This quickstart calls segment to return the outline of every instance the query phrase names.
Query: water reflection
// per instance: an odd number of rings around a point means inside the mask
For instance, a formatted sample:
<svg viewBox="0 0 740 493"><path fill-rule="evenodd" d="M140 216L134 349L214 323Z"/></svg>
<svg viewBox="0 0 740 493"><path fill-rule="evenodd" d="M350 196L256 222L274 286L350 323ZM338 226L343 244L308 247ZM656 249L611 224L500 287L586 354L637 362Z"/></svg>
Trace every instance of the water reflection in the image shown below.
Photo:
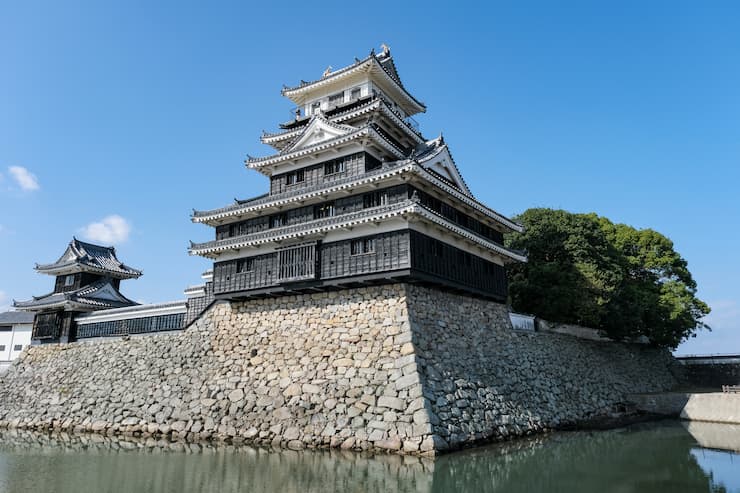
<svg viewBox="0 0 740 493"><path fill-rule="evenodd" d="M470 450L432 460L413 457L370 456L332 451L270 451L245 447L174 444L153 441L113 440L98 436L40 435L27 432L0 431L0 492L200 492L279 492L283 493L376 492L569 492L740 492L740 454L713 450L740 429L718 425L703 427L691 422L688 428L677 422L662 422L610 431L564 433Z"/></svg>

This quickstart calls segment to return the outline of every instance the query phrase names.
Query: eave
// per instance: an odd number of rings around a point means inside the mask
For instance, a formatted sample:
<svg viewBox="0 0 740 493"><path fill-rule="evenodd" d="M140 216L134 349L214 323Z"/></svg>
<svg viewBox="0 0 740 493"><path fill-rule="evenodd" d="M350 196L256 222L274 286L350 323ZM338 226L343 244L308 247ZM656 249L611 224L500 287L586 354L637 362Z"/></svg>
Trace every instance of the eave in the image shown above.
<svg viewBox="0 0 740 493"><path fill-rule="evenodd" d="M331 123L339 124L355 119L364 115L379 113L385 116L399 128L412 140L418 144L425 142L422 134L415 129L399 115L381 98L374 98L362 105L331 115L331 111L326 113L326 117ZM277 132L271 133L265 131L259 140L264 144L270 145L279 150L286 148L290 142L299 137L304 132L310 118L298 128L287 130L283 132Z"/></svg>
<svg viewBox="0 0 740 493"><path fill-rule="evenodd" d="M141 277L143 271L138 271L127 273L122 271L105 269L92 266L78 262L70 262L65 264L54 264L36 265L35 270L40 273L55 276L79 273L84 272L102 275L117 279L133 279Z"/></svg>
<svg viewBox="0 0 740 493"><path fill-rule="evenodd" d="M364 184L377 182L400 174L411 169L411 162L404 165L386 166L378 170L370 172L360 176L354 176L333 182L327 186L321 186L274 195L266 195L249 201L245 201L222 208L209 211L194 211L191 221L197 223L204 223L214 227L223 223L228 219L263 210L272 207L281 207L291 203L302 202L313 198L353 189Z"/></svg>
<svg viewBox="0 0 740 493"><path fill-rule="evenodd" d="M306 147L292 152L259 158L255 158L249 157L245 162L248 168L259 170L265 169L281 163L299 160L308 156L313 156L317 153L334 149L358 140L366 139L370 139L377 145L398 159L405 157L403 151L385 138L371 126L365 126L353 132Z"/></svg>
<svg viewBox="0 0 740 493"><path fill-rule="evenodd" d="M99 310L75 318L75 322L81 325L102 322L119 320L123 320L187 313L187 302L183 300L177 301L145 305L139 305Z"/></svg>
<svg viewBox="0 0 740 493"><path fill-rule="evenodd" d="M303 202L318 197L324 197L348 190L353 190L359 186L386 181L394 177L399 177L410 173L431 184L442 192L452 196L460 202L512 231L523 232L523 226L493 210L449 184L421 166L424 160L420 160L419 164L409 161L387 167L340 183L335 182L329 186L317 188L300 193L294 192L273 196L266 196L256 200L209 211L195 211L191 219L194 223L204 223L214 227L249 214L257 214L267 208L276 207L282 208L292 203ZM433 153L429 158L433 158Z"/></svg>
<svg viewBox="0 0 740 493"><path fill-rule="evenodd" d="M97 310L117 308L123 304L106 300L102 300L94 302L69 299L65 299L46 304L25 305L21 304L14 304L14 307L20 310L25 311L36 312L60 308L65 311L86 310Z"/></svg>
<svg viewBox="0 0 740 493"><path fill-rule="evenodd" d="M475 233L459 226L423 206L414 200L410 199L399 203L332 217L319 219L299 224L286 226L262 232L254 233L232 238L191 245L188 253L215 259L219 254L229 251L237 251L244 248L254 248L265 244L282 242L297 239L302 240L321 237L331 230L352 228L362 224L382 222L394 217L406 217L415 216L430 222L491 251L515 261L526 262L526 256L519 252L510 250Z"/></svg>
<svg viewBox="0 0 740 493"><path fill-rule="evenodd" d="M392 77L372 52L368 57L351 65L331 73L325 77L311 82L307 82L297 87L286 87L280 93L298 105L304 104L308 99L309 94L319 88L336 83L357 74L366 73L376 75L390 90L398 95L406 113L410 116L414 114L427 111L425 105L412 96L399 81Z"/></svg>

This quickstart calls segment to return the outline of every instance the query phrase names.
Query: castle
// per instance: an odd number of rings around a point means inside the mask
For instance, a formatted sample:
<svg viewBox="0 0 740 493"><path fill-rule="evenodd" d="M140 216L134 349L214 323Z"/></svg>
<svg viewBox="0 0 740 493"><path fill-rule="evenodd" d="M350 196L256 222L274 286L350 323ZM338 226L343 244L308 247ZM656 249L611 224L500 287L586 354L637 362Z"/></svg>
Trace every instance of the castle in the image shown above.
<svg viewBox="0 0 740 493"><path fill-rule="evenodd" d="M190 253L214 260L213 270L204 274L205 284L186 289L187 301L161 305L110 306L133 303L118 292L120 280L142 274L119 262L113 250L75 241L57 263L36 269L58 276L53 294L26 302L23 308L38 311L35 335L47 342L92 338L86 344L44 344L28 349L0 380L0 427L160 436L188 440L233 440L294 449L327 447L427 455L625 413L628 394L665 391L675 385L669 352L641 345L593 341L550 332L515 330L507 306L506 263L526 261L526 255L503 246L503 235L522 227L476 200L463 179L443 138L424 139L412 118L426 109L402 84L388 47L351 65L282 92L297 105L292 120L261 139L277 151L270 156L247 159L246 165L270 177L269 193L213 210L193 212L192 221L215 228L215 240L190 246ZM101 339L100 336L169 331L145 337ZM88 263L94 256L104 269Z"/></svg>
<svg viewBox="0 0 740 493"><path fill-rule="evenodd" d="M296 106L294 119L280 125L280 132L262 134L261 141L277 151L265 157L248 157L246 166L270 177L269 193L213 210L193 212L192 220L215 228L215 240L191 245L190 253L214 259L213 286L215 298L230 300L282 294L301 293L400 281L427 284L504 302L507 296L505 263L526 261L524 254L503 247L503 233L522 230L521 226L476 200L464 180L443 138L424 139L412 117L427 110L403 85L387 45L379 55L373 51L365 58L334 72L327 70L320 79L281 90Z"/></svg>

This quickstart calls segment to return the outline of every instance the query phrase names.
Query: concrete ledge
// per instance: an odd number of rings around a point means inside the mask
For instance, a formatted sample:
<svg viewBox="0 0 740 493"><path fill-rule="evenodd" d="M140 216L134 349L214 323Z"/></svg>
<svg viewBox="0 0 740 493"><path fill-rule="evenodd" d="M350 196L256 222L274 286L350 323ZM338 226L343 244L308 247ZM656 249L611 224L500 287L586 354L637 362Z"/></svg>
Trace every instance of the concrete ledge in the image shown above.
<svg viewBox="0 0 740 493"><path fill-rule="evenodd" d="M667 393L645 394L636 394L629 397L640 411L656 414L678 417L685 420L735 424L740 424L740 394L714 392L710 393L696 393L671 392Z"/></svg>

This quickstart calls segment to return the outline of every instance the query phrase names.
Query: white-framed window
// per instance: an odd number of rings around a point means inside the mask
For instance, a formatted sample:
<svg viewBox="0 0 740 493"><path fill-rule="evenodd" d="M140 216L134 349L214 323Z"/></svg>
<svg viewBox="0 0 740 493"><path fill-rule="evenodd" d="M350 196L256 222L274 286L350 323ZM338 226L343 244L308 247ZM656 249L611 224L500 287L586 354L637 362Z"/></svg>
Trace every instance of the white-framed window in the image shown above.
<svg viewBox="0 0 740 493"><path fill-rule="evenodd" d="M343 103L344 99L344 92L339 92L341 93L334 94L329 96L329 104L330 106L334 106Z"/></svg>
<svg viewBox="0 0 740 493"><path fill-rule="evenodd" d="M335 208L333 202L327 202L329 203L321 204L314 206L314 219L318 219L322 218L333 217L335 214Z"/></svg>
<svg viewBox="0 0 740 493"><path fill-rule="evenodd" d="M249 272L254 270L254 258L245 258L243 259L238 259L236 265L236 273L242 273Z"/></svg>
<svg viewBox="0 0 740 493"><path fill-rule="evenodd" d="M374 239L360 239L356 240L352 240L350 245L351 249L351 255L353 256L374 253Z"/></svg>
<svg viewBox="0 0 740 493"><path fill-rule="evenodd" d="M302 169L286 174L286 185L292 185L306 181L305 180L305 170Z"/></svg>
<svg viewBox="0 0 740 493"><path fill-rule="evenodd" d="M6 347L5 345L0 345L0 352L5 351Z"/></svg>
<svg viewBox="0 0 740 493"><path fill-rule="evenodd" d="M273 228L285 226L287 223L287 216L285 213L281 213L270 216L269 221L269 228Z"/></svg>
<svg viewBox="0 0 740 493"><path fill-rule="evenodd" d="M355 101L361 97L361 88L359 87L355 87L357 88L353 88L350 92L350 101Z"/></svg>
<svg viewBox="0 0 740 493"><path fill-rule="evenodd" d="M346 163L345 158L340 158L324 163L324 175L330 175L340 173L346 171Z"/></svg>
<svg viewBox="0 0 740 493"><path fill-rule="evenodd" d="M388 204L388 195L387 191L376 191L374 192L370 192L363 195L363 208L369 208L376 207Z"/></svg>
<svg viewBox="0 0 740 493"><path fill-rule="evenodd" d="M65 278L64 282L64 286L67 287L74 285L75 277L74 275L67 275Z"/></svg>
<svg viewBox="0 0 740 493"><path fill-rule="evenodd" d="M14 346L13 350L16 351L21 351L23 347L23 345L14 345Z"/></svg>

